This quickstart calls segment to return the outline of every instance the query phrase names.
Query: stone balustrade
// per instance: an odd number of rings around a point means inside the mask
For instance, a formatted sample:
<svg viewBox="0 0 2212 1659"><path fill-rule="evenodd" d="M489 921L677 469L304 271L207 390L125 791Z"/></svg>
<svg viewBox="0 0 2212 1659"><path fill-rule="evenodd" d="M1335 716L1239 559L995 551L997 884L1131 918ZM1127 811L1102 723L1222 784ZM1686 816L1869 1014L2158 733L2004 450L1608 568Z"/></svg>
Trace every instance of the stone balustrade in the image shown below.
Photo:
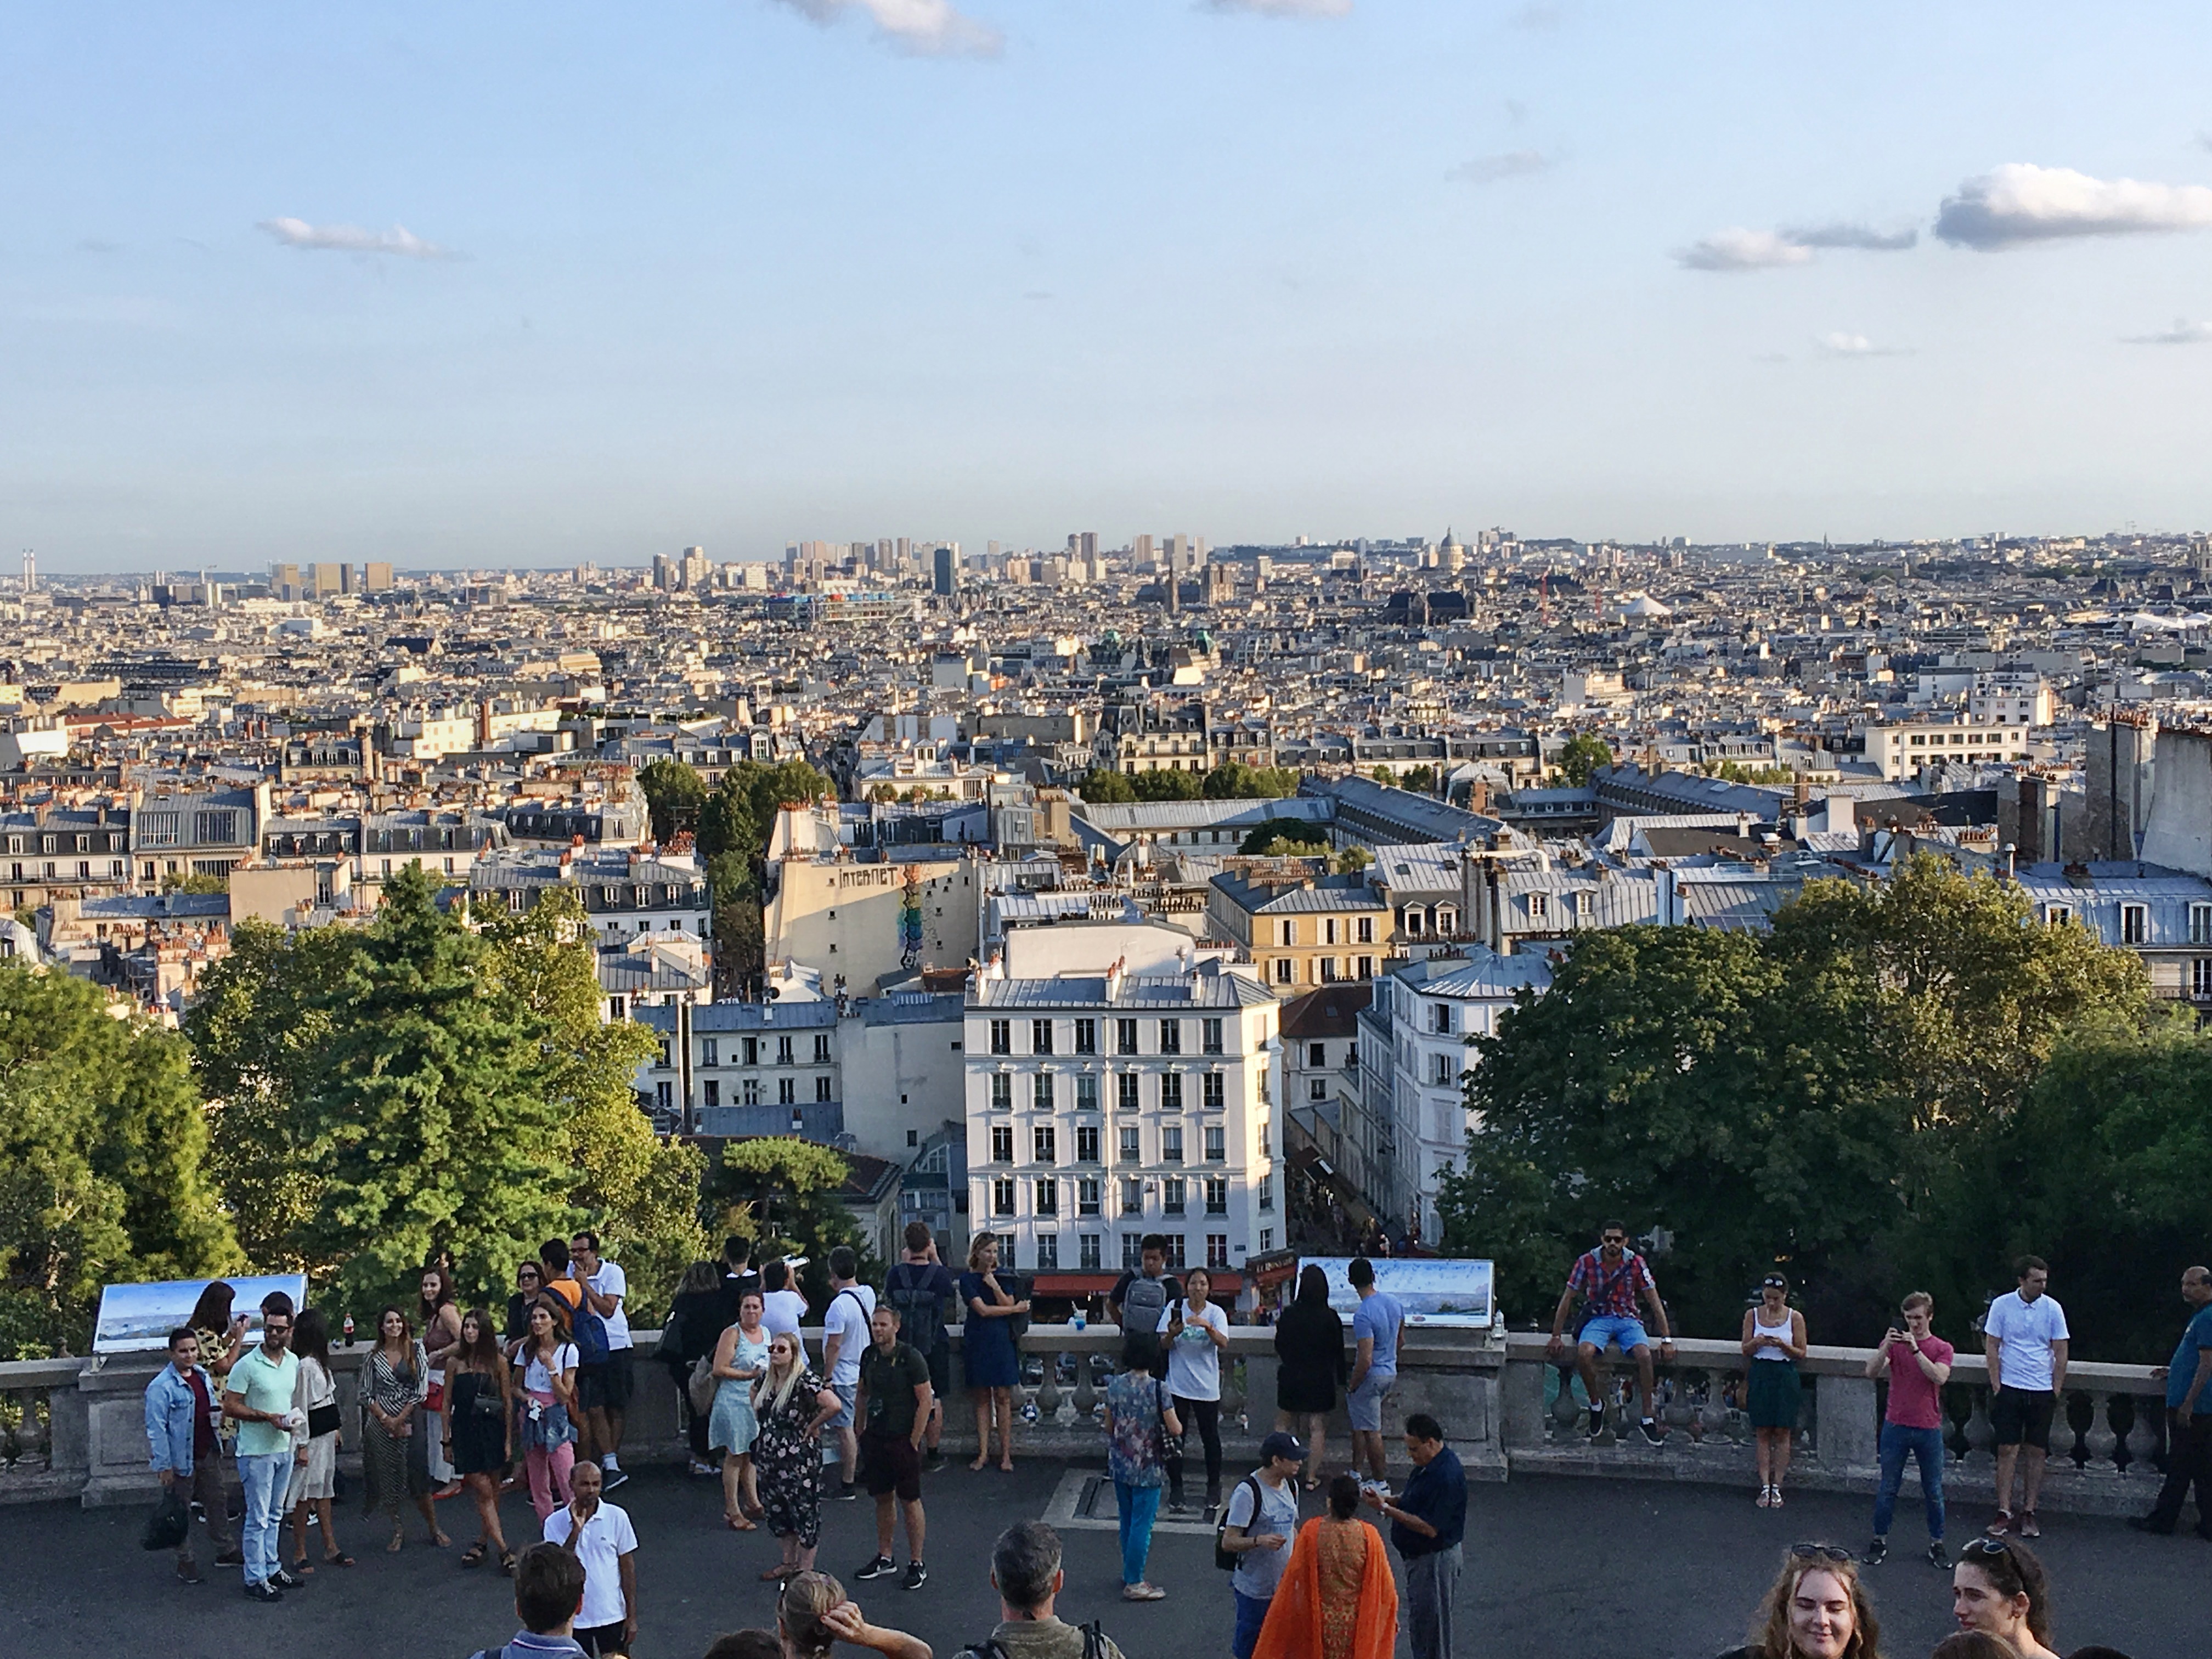
<svg viewBox="0 0 2212 1659"><path fill-rule="evenodd" d="M1472 1480L1495 1480L1540 1474L1753 1485L1753 1437L1731 1389L1748 1364L1735 1341L1684 1340L1658 1374L1664 1446L1646 1446L1613 1396L1634 1374L1625 1360L1613 1361L1606 1432L1591 1440L1568 1375L1548 1361L1541 1334L1407 1328L1392 1419L1425 1410L1444 1425ZM76 1498L88 1505L145 1501L155 1484L147 1471L141 1397L159 1362L148 1356L98 1361L61 1359L0 1364L0 1504ZM2079 1363L2068 1369L2068 1409L2055 1433L2043 1508L2106 1514L2146 1511L2158 1484L2164 1445L2162 1390L2144 1367ZM1103 1378L1118 1360L1122 1337L1113 1326L1036 1326L1025 1333L1017 1455L1090 1459L1102 1455ZM1808 1382L1790 1478L1795 1486L1871 1492L1875 1483L1881 1386L1863 1375L1868 1350L1814 1346L1802 1370ZM1249 1462L1274 1419L1276 1369L1272 1329L1236 1326L1223 1362L1222 1434L1230 1460ZM1962 1353L1945 1398L1952 1413L1948 1492L1969 1504L1990 1498L1994 1464L1984 1360ZM680 1435L676 1391L644 1337L625 1445L634 1463L673 1455ZM355 1378L366 1344L336 1352L346 1462L358 1453ZM949 1402L944 1438L947 1454L973 1454L975 1419L964 1390ZM1340 1404L1327 1428L1332 1462L1349 1452L1349 1427ZM1917 1501L1917 1473L1907 1469L1905 1502ZM820 1354L820 1332L807 1332L810 1351Z"/></svg>

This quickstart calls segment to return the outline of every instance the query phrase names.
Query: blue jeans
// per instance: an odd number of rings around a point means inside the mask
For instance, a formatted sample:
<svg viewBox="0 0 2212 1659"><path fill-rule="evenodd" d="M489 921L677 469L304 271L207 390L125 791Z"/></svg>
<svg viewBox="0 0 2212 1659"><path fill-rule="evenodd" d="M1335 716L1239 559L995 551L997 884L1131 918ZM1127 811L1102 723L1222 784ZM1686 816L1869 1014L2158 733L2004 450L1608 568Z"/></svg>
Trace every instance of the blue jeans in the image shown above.
<svg viewBox="0 0 2212 1659"><path fill-rule="evenodd" d="M1881 1428L1879 1442L1880 1480L1874 1517L1874 1535L1886 1538L1890 1529L1908 1454L1917 1459L1925 1504L1927 1531L1931 1540L1941 1540L1944 1534L1943 1468L1945 1451L1941 1428L1917 1428L1885 1421Z"/></svg>
<svg viewBox="0 0 2212 1659"><path fill-rule="evenodd" d="M1116 1480L1115 1488L1124 1585L1133 1585L1145 1582L1151 1539L1161 1498L1159 1486L1133 1486Z"/></svg>
<svg viewBox="0 0 2212 1659"><path fill-rule="evenodd" d="M238 1456L236 1462L244 1493L245 1507L242 1531L243 1575L246 1585L265 1582L279 1569L279 1535L285 1495L294 1461L289 1450L276 1454Z"/></svg>
<svg viewBox="0 0 2212 1659"><path fill-rule="evenodd" d="M1235 1602L1236 1620L1232 1644L1233 1659L1251 1659L1272 1603L1270 1600L1250 1597L1240 1591L1232 1591Z"/></svg>

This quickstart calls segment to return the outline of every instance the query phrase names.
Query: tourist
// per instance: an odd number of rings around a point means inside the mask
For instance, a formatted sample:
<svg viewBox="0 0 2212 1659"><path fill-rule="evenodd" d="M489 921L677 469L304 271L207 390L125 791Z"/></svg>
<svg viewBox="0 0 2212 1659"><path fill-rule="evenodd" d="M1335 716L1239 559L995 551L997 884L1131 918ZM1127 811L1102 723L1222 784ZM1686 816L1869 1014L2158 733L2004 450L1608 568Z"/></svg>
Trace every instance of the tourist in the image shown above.
<svg viewBox="0 0 2212 1659"><path fill-rule="evenodd" d="M2048 1451L2051 1431L2067 1366L2069 1333L2063 1307L2047 1293L2048 1267L2041 1258L2026 1255L2014 1264L2018 1288L1992 1300L1984 1319L1984 1351L1990 1389L1990 1418L1996 1437L1996 1516L1986 1529L1992 1537L2014 1530L2027 1539L2041 1535L2036 1512ZM2011 1505L2015 1467L2022 1471L2023 1501L2016 1517Z"/></svg>
<svg viewBox="0 0 2212 1659"><path fill-rule="evenodd" d="M859 1447L853 1408L857 1393L860 1356L870 1343L870 1322L877 1303L873 1289L857 1282L857 1255L849 1247L840 1245L830 1251L827 1266L833 1295L823 1316L824 1343L823 1371L843 1407L830 1425L836 1431L841 1484L838 1497L844 1501L855 1501Z"/></svg>
<svg viewBox="0 0 2212 1659"><path fill-rule="evenodd" d="M1260 1449L1261 1468L1238 1484L1224 1516L1221 1547L1238 1558L1231 1579L1236 1616L1231 1650L1235 1659L1251 1659L1273 1598L1282 1580L1300 1521L1297 1478L1306 1452L1294 1435L1279 1430L1266 1436Z"/></svg>
<svg viewBox="0 0 2212 1659"><path fill-rule="evenodd" d="M319 1309L302 1310L295 1321L291 1346L299 1361L294 1404L301 1420L293 1436L293 1465L283 1505L290 1518L293 1542L290 1571L303 1578L316 1571L307 1557L307 1534L311 1506L321 1533L325 1563L347 1568L355 1563L339 1549L335 1536L332 1514L340 1425L336 1381L329 1361L327 1319Z"/></svg>
<svg viewBox="0 0 2212 1659"><path fill-rule="evenodd" d="M1565 1322L1577 1299L1583 1303L1584 1317L1574 1350L1588 1400L1589 1436L1595 1439L1604 1430L1604 1389L1597 1365L1610 1344L1634 1359L1638 1373L1640 1431L1647 1443L1656 1446L1665 1439L1653 1411L1654 1366L1650 1339L1637 1311L1639 1295L1648 1305L1659 1330L1661 1357L1668 1357L1674 1347L1665 1309L1648 1267L1640 1255L1626 1249L1627 1234L1624 1224L1608 1220L1601 1229L1601 1247L1577 1258L1556 1310L1547 1352L1556 1361L1566 1352Z"/></svg>
<svg viewBox="0 0 2212 1659"><path fill-rule="evenodd" d="M577 1349L567 1338L552 1309L542 1301L529 1314L529 1331L522 1350L522 1437L532 1504L541 1522L568 1499L577 1431L575 1427Z"/></svg>
<svg viewBox="0 0 2212 1659"><path fill-rule="evenodd" d="M1095 1649L1088 1644L1085 1628L1066 1624L1056 1613L1056 1599L1065 1583L1062 1543L1056 1531L1040 1520L1018 1522L1000 1534L992 1552L991 1582L1000 1595L1001 1620L988 1638L964 1650L961 1659L1123 1659L1121 1650L1099 1631Z"/></svg>
<svg viewBox="0 0 2212 1659"><path fill-rule="evenodd" d="M1183 1428L1152 1369L1159 1362L1158 1338L1140 1329L1124 1333L1121 1370L1108 1380L1104 1418L1109 1471L1115 1486L1122 1565L1123 1599L1133 1601L1155 1601L1164 1598L1167 1591L1148 1582L1146 1576L1152 1530L1159 1505L1168 1438L1182 1434Z"/></svg>
<svg viewBox="0 0 2212 1659"><path fill-rule="evenodd" d="M1180 1283L1167 1272L1167 1240L1164 1234L1146 1234L1140 1240L1139 1269L1123 1272L1108 1297L1108 1317L1127 1334L1134 1334L1144 1337L1157 1347L1169 1322L1171 1306L1183 1295Z"/></svg>
<svg viewBox="0 0 2212 1659"><path fill-rule="evenodd" d="M176 1489L186 1507L186 1528L175 1550L175 1573L180 1583L194 1585L204 1582L194 1556L190 1529L192 1510L198 1509L217 1565L241 1565L243 1557L228 1538L228 1510L222 1476L216 1389L209 1371L198 1360L199 1334L188 1325L168 1333L168 1362L149 1383L144 1394L143 1413L151 1468L165 1488Z"/></svg>
<svg viewBox="0 0 2212 1659"><path fill-rule="evenodd" d="M963 1329L963 1377L973 1403L979 1449L969 1468L981 1472L989 1462L993 1428L999 1430L1000 1469L1011 1472L1015 1391L1018 1380L1018 1355L1009 1320L1030 1310L1029 1301L1018 1301L997 1281L999 1251L995 1237L987 1231L972 1237L968 1254L968 1271L960 1277L957 1292L967 1312Z"/></svg>
<svg viewBox="0 0 2212 1659"><path fill-rule="evenodd" d="M710 1453L720 1453L726 1524L734 1531L753 1531L761 1507L757 1495L751 1455L757 1428L753 1403L753 1385L763 1374L769 1353L769 1334L761 1322L763 1298L759 1291L748 1291L738 1298L738 1321L720 1336L710 1367L718 1382L707 1438Z"/></svg>
<svg viewBox="0 0 2212 1659"><path fill-rule="evenodd" d="M1310 1261L1301 1268L1295 1296L1275 1325L1273 1340L1278 1359L1276 1430L1301 1431L1308 1450L1304 1486L1308 1492L1318 1492L1328 1415L1335 1407L1338 1389L1348 1375L1346 1329L1341 1317L1331 1306L1325 1270Z"/></svg>
<svg viewBox="0 0 2212 1659"><path fill-rule="evenodd" d="M1777 1579L1761 1601L1748 1641L1723 1659L1879 1659L1879 1625L1849 1551L1813 1542L1793 1546Z"/></svg>
<svg viewBox="0 0 2212 1659"><path fill-rule="evenodd" d="M462 1567L476 1567L490 1553L505 1573L513 1571L516 1558L504 1538L498 1511L501 1481L513 1454L510 1431L514 1417L513 1372L501 1349L488 1310L476 1309L462 1316L460 1340L448 1352L445 1452L477 1510L481 1535L459 1559Z"/></svg>
<svg viewBox="0 0 2212 1659"><path fill-rule="evenodd" d="M2130 1518L2130 1525L2141 1531L2168 1534L2177 1528L2185 1496L2194 1484L2198 1535L2212 1540L2212 1269L2193 1265L2182 1274L2181 1295L2191 1311L2169 1364L2152 1370L2153 1377L2165 1382L2168 1429L2168 1468L2161 1490L2149 1515Z"/></svg>
<svg viewBox="0 0 2212 1659"><path fill-rule="evenodd" d="M505 1322L501 1333L501 1340L508 1345L510 1353L518 1350L527 1332L528 1309L545 1290L544 1273L539 1262L533 1259L519 1264L515 1272L516 1288L507 1299Z"/></svg>
<svg viewBox="0 0 2212 1659"><path fill-rule="evenodd" d="M421 1408L428 1475L436 1490L433 1497L441 1499L457 1495L462 1488L444 1452L444 1429L447 1352L459 1340L459 1310L454 1302L452 1270L434 1262L423 1267L419 1284L421 1338L429 1368L429 1389Z"/></svg>
<svg viewBox="0 0 2212 1659"><path fill-rule="evenodd" d="M568 1313L562 1322L565 1328L573 1329L574 1314L582 1305L582 1287L575 1277L572 1256L567 1241L550 1238L539 1246L539 1257L546 1293L557 1296L566 1306Z"/></svg>
<svg viewBox="0 0 2212 1659"><path fill-rule="evenodd" d="M1373 1263L1362 1255L1350 1262L1346 1276L1359 1299L1352 1323L1355 1350L1346 1395L1355 1472L1364 1459L1373 1480L1380 1483L1387 1474L1387 1460L1382 1426L1384 1401L1396 1383L1398 1343L1404 1319L1403 1307L1395 1297L1377 1287Z"/></svg>
<svg viewBox="0 0 2212 1659"><path fill-rule="evenodd" d="M572 1639L588 1656L627 1655L635 1638L639 1607L635 1576L636 1534L625 1510L602 1500L604 1474L594 1461L576 1462L570 1473L571 1500L544 1520L544 1541L566 1546L584 1567L585 1584L580 1608L574 1618Z"/></svg>
<svg viewBox="0 0 2212 1659"><path fill-rule="evenodd" d="M743 1235L731 1234L725 1237L720 1261L724 1309L718 1329L735 1322L738 1299L744 1292L765 1291L762 1273L751 1266L752 1242Z"/></svg>
<svg viewBox="0 0 2212 1659"><path fill-rule="evenodd" d="M618 1464L628 1406L635 1392L634 1340L625 1309L627 1282L623 1268L601 1255L598 1233L587 1228L578 1231L570 1241L571 1259L585 1307L604 1323L607 1352L605 1359L579 1366L578 1393L594 1453L607 1492L620 1486L628 1478Z"/></svg>
<svg viewBox="0 0 2212 1659"><path fill-rule="evenodd" d="M523 1629L504 1647L480 1650L471 1659L556 1659L584 1652L571 1636L586 1591L586 1571L578 1558L558 1543L539 1542L522 1550L514 1571L514 1604Z"/></svg>
<svg viewBox="0 0 2212 1659"><path fill-rule="evenodd" d="M1258 1659L1391 1659L1398 1636L1398 1595L1381 1537L1369 1523L1355 1517L1363 1487L1355 1474L1337 1475L1329 1486L1327 1513L1306 1522L1300 1531L1269 1607L1255 1651ZM1416 1636L1413 1649L1417 1659L1424 1652Z"/></svg>
<svg viewBox="0 0 2212 1659"><path fill-rule="evenodd" d="M900 1310L902 1339L921 1353L930 1369L934 1404L925 1433L925 1473L936 1473L945 1467L940 1448L944 1401L950 1395L951 1342L944 1323L946 1304L958 1299L958 1291L952 1276L939 1259L934 1236L927 1223L914 1221L904 1229L902 1259L887 1269L884 1298Z"/></svg>
<svg viewBox="0 0 2212 1659"><path fill-rule="evenodd" d="M2026 1546L2011 1537L1984 1536L1971 1540L1961 1550L1953 1580L1954 1614L1961 1630L1980 1630L2010 1643L2024 1659L2058 1659L2050 1644L2050 1592L2047 1577L2039 1561Z"/></svg>
<svg viewBox="0 0 2212 1659"><path fill-rule="evenodd" d="M795 1332L770 1333L766 1370L753 1388L753 1410L757 1426L751 1455L760 1509L769 1531L782 1542L781 1562L760 1574L771 1583L812 1568L820 1533L820 1431L840 1410L842 1402L817 1373L807 1365L804 1346Z"/></svg>
<svg viewBox="0 0 2212 1659"><path fill-rule="evenodd" d="M899 1310L885 1302L874 1308L870 1322L872 1342L859 1361L856 1416L862 1427L860 1443L866 1486L876 1508L877 1553L855 1575L862 1580L887 1577L897 1571L891 1552L895 1540L895 1510L904 1516L909 1557L902 1583L908 1591L921 1588L928 1577L924 1559L926 1528L921 1487L921 1446L933 1399L927 1360L901 1338Z"/></svg>
<svg viewBox="0 0 2212 1659"><path fill-rule="evenodd" d="M759 1272L763 1287L763 1323L772 1334L787 1333L799 1338L809 1311L806 1296L796 1287L794 1269L787 1261L780 1259L767 1263Z"/></svg>
<svg viewBox="0 0 2212 1659"><path fill-rule="evenodd" d="M378 1314L377 1341L364 1362L359 1387L362 1406L362 1459L367 1513L388 1515L392 1530L386 1550L396 1553L404 1546L401 1500L411 1498L424 1519L432 1545L442 1547L451 1541L438 1527L431 1492L426 1443L428 1431L420 1419L420 1409L429 1385L427 1354L404 1312L388 1305Z"/></svg>
<svg viewBox="0 0 2212 1659"><path fill-rule="evenodd" d="M1940 1570L1949 1571L1953 1565L1945 1547L1944 1468L1946 1455L1941 1391L1949 1377L1954 1358L1953 1346L1931 1334L1933 1298L1923 1291L1906 1296L1899 1306L1905 1328L1891 1328L1866 1367L1869 1377L1889 1379L1887 1403L1879 1439L1880 1479L1875 1509L1874 1537L1865 1557L1869 1565L1878 1565L1886 1558L1887 1537L1908 1455L1917 1461L1929 1541L1927 1559Z"/></svg>
<svg viewBox="0 0 2212 1659"><path fill-rule="evenodd" d="M1190 1268L1184 1279L1185 1296L1175 1304L1166 1332L1166 1383L1180 1421L1195 1427L1202 1440L1206 1481L1205 1508L1210 1514L1221 1502L1222 1454L1219 1428L1221 1355L1229 1348L1228 1319L1223 1309L1211 1302L1212 1278L1208 1268ZM1170 1510L1185 1510L1184 1460L1180 1446L1174 1448L1167 1467Z"/></svg>
<svg viewBox="0 0 2212 1659"><path fill-rule="evenodd" d="M1405 1419L1404 1443L1413 1468L1402 1493L1394 1500L1376 1486L1367 1488L1366 1501L1391 1521L1391 1541L1404 1562L1407 1625L1413 1659L1448 1659L1453 1650L1454 1601L1462 1569L1467 1504L1466 1476L1461 1462L1447 1445L1440 1423L1428 1413L1414 1413Z"/></svg>
<svg viewBox="0 0 2212 1659"><path fill-rule="evenodd" d="M1790 1464L1802 1401L1802 1382L1797 1367L1808 1352L1808 1337L1803 1314L1788 1306L1789 1284L1784 1275L1772 1272L1761 1279L1758 1303L1744 1310L1740 1346L1747 1360L1747 1415L1754 1433L1756 1461L1760 1486L1757 1506L1778 1508L1784 1505L1783 1482Z"/></svg>
<svg viewBox="0 0 2212 1659"><path fill-rule="evenodd" d="M2019 1650L2010 1644L1984 1631L1957 1631L1941 1641L1931 1652L1930 1659L2019 1659ZM2070 1659L2083 1659L2083 1652L2078 1652Z"/></svg>
<svg viewBox="0 0 2212 1659"><path fill-rule="evenodd" d="M676 1390L689 1448L690 1474L702 1476L719 1474L718 1467L709 1461L708 1432L711 1413L696 1410L690 1402L689 1382L692 1371L701 1358L711 1359L725 1326L718 1321L725 1304L721 1292L722 1272L718 1262L703 1260L694 1262L684 1275L672 1299L670 1313L658 1358L667 1370Z"/></svg>
<svg viewBox="0 0 2212 1659"><path fill-rule="evenodd" d="M228 1283L219 1280L209 1283L200 1293L185 1325L195 1332L201 1367L214 1379L221 1382L245 1350L244 1337L250 1325L246 1315L232 1313L235 1291Z"/></svg>
<svg viewBox="0 0 2212 1659"><path fill-rule="evenodd" d="M283 1591L301 1587L305 1581L283 1569L278 1556L284 1497L293 1464L293 1431L304 1425L304 1415L295 1408L300 1362L289 1350L294 1312L289 1297L274 1291L262 1301L262 1341L238 1357L225 1380L222 1405L224 1417L239 1424L235 1455L246 1504L241 1534L245 1594L264 1602L281 1600Z"/></svg>
<svg viewBox="0 0 2212 1659"><path fill-rule="evenodd" d="M869 1624L836 1578L817 1571L799 1574L787 1582L779 1599L777 1620L785 1659L827 1659L838 1642L869 1649L890 1659L933 1659L930 1645L908 1634Z"/></svg>

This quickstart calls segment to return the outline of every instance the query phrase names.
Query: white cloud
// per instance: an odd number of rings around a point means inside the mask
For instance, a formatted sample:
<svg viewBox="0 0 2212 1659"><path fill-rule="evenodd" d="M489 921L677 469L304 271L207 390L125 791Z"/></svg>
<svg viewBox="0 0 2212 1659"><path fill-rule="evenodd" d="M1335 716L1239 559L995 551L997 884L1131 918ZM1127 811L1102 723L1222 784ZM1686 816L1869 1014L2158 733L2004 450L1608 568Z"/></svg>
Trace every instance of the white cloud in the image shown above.
<svg viewBox="0 0 2212 1659"><path fill-rule="evenodd" d="M1477 184L1488 184L1511 178L1529 176L1548 171L1556 162L1540 150L1522 149L1474 158L1449 170L1446 178Z"/></svg>
<svg viewBox="0 0 2212 1659"><path fill-rule="evenodd" d="M1297 18L1335 17L1350 14L1354 0L1207 0L1208 6L1212 10L1245 12L1264 16Z"/></svg>
<svg viewBox="0 0 2212 1659"><path fill-rule="evenodd" d="M1813 258L1810 248L1775 232L1733 228L1715 233L1674 253L1677 262L1686 269L1717 271L1739 271L1807 264Z"/></svg>
<svg viewBox="0 0 2212 1659"><path fill-rule="evenodd" d="M1848 222L1832 222L1820 225L1785 229L1781 234L1786 240L1805 247L1881 252L1903 251L1915 246L1918 231L1911 228L1887 233L1866 225Z"/></svg>
<svg viewBox="0 0 2212 1659"><path fill-rule="evenodd" d="M1936 225L1936 237L1954 245L1988 252L2027 242L2074 237L2179 231L2212 228L2212 187L2173 185L2124 179L2105 181L2071 169L2009 162L1967 181L1942 203Z"/></svg>
<svg viewBox="0 0 2212 1659"><path fill-rule="evenodd" d="M2150 345L2190 345L2212 343L2212 322L2196 321L2177 317L2171 329L2150 334L2125 337L2125 343Z"/></svg>
<svg viewBox="0 0 2212 1659"><path fill-rule="evenodd" d="M288 246L305 251L327 250L367 254L390 254L418 258L450 258L449 251L424 240L398 225L382 232L343 224L316 226L295 217L279 217L260 222L258 227Z"/></svg>
<svg viewBox="0 0 2212 1659"><path fill-rule="evenodd" d="M1815 341L1822 350L1832 356L1857 357L1888 356L1909 355L1904 349L1878 345L1864 335L1849 331L1834 331L1818 336Z"/></svg>
<svg viewBox="0 0 2212 1659"><path fill-rule="evenodd" d="M785 3L824 27L856 10L869 16L879 34L896 49L915 55L996 57L1003 48L1004 38L998 28L959 11L948 0L782 0Z"/></svg>

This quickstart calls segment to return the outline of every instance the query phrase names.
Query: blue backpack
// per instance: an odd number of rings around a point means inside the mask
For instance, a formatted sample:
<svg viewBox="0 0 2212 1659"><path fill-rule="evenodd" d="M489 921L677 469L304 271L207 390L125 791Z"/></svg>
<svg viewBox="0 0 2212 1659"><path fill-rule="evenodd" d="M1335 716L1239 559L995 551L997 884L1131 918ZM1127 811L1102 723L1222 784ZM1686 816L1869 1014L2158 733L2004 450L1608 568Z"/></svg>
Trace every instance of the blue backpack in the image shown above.
<svg viewBox="0 0 2212 1659"><path fill-rule="evenodd" d="M580 1299L573 1318L573 1339L578 1352L579 1364L585 1365L602 1364L608 1359L611 1351L608 1331L605 1320L592 1309L588 1300Z"/></svg>

